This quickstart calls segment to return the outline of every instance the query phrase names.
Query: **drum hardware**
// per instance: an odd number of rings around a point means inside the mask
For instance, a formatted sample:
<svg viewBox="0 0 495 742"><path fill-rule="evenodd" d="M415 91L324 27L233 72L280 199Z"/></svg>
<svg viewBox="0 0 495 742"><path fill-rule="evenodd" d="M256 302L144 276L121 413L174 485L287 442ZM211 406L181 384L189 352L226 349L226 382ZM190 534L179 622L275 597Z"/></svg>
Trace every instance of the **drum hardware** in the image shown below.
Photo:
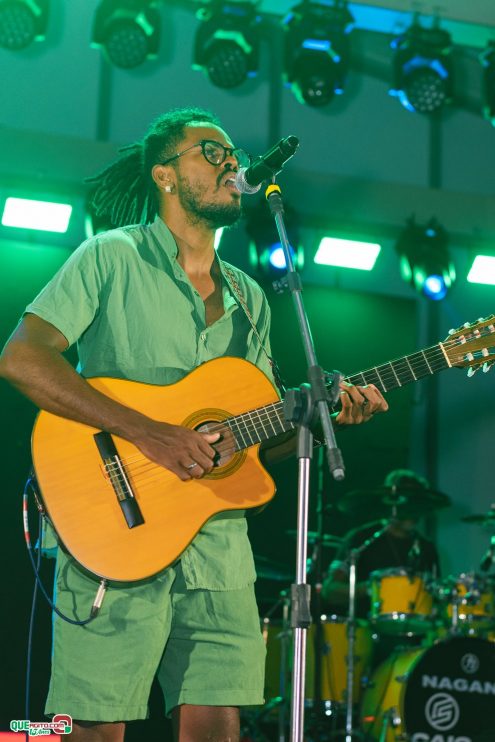
<svg viewBox="0 0 495 742"><path fill-rule="evenodd" d="M351 549L349 556L349 581L348 604L347 637L348 653L347 651L346 696L345 742L352 742L354 731L353 709L354 701L353 694L355 670L356 621L356 572L358 559L365 550L385 532L389 525L387 521L384 525L382 522L382 528L375 532L358 547Z"/></svg>
<svg viewBox="0 0 495 742"><path fill-rule="evenodd" d="M339 510L352 516L368 520L372 518L395 518L401 520L412 519L416 520L438 509L448 507L451 503L451 498L446 494L426 488L409 487L402 485L383 486L370 490L353 490L344 494L338 504ZM492 520L495 525L495 507Z"/></svg>
<svg viewBox="0 0 495 742"><path fill-rule="evenodd" d="M387 738L387 732L389 728L395 729L400 725L401 721L397 708L393 707L385 712L383 716L383 723L381 732L379 742L386 742Z"/></svg>

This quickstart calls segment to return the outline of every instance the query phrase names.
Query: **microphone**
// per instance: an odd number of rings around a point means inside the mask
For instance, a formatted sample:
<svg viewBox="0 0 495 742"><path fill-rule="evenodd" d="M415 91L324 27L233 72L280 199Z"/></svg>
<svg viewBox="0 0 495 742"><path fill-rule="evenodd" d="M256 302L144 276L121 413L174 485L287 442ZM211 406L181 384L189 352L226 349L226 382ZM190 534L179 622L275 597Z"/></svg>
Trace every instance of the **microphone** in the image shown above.
<svg viewBox="0 0 495 742"><path fill-rule="evenodd" d="M274 176L282 169L285 162L291 158L295 153L299 145L299 141L296 136L291 135L282 139L265 154L256 158L247 168L240 168L235 175L235 185L239 192L243 193L252 194L259 190L263 181Z"/></svg>

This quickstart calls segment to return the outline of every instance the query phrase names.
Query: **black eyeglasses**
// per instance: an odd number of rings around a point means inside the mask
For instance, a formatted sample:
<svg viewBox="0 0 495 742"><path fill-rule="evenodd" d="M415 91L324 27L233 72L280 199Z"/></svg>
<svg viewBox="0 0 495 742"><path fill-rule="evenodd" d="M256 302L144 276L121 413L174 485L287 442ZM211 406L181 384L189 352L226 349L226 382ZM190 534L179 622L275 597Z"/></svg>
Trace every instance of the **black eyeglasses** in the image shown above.
<svg viewBox="0 0 495 742"><path fill-rule="evenodd" d="M232 156L237 160L239 167L248 167L251 161L250 157L244 150L237 148L226 147L219 142L212 140L202 140L178 153L164 161L158 164L165 165L180 157L192 149L200 146L204 158L211 164L216 166L222 164L228 156Z"/></svg>

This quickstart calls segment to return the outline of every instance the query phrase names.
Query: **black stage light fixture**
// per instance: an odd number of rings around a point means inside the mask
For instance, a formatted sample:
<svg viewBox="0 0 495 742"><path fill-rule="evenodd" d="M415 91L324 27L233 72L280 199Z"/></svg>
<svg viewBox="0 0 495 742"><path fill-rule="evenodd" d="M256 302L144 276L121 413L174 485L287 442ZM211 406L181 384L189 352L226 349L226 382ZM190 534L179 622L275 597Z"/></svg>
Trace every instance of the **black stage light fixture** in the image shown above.
<svg viewBox="0 0 495 742"><path fill-rule="evenodd" d="M407 282L412 284L417 291L432 300L440 300L444 298L455 280L456 276L454 265L450 258L448 247L448 235L444 228L433 218L425 225L417 224L412 216L396 242L396 250L400 257L400 268L403 279Z"/></svg>
<svg viewBox="0 0 495 742"><path fill-rule="evenodd" d="M480 59L483 69L483 113L485 118L495 126L495 41L490 41L485 51L480 55Z"/></svg>
<svg viewBox="0 0 495 742"><path fill-rule="evenodd" d="M205 71L213 84L218 87L227 89L239 86L249 77L255 76L258 70L259 54L259 26L261 19L252 2L227 2L220 0L213 0L209 5L201 8L196 15L201 22L196 33L194 49L193 68Z"/></svg>
<svg viewBox="0 0 495 742"><path fill-rule="evenodd" d="M48 21L50 0L0 0L0 47L13 51L18 51L28 47L34 40L44 40Z"/></svg>
<svg viewBox="0 0 495 742"><path fill-rule="evenodd" d="M349 64L350 49L349 34L352 29L354 20L345 2L338 0L334 2L310 2L302 0L282 21L285 32L285 79L299 101L314 107L326 106L335 95L342 93Z"/></svg>
<svg viewBox="0 0 495 742"><path fill-rule="evenodd" d="M275 277L286 271L285 255L280 242L276 226L267 206L264 197L252 208L246 212L246 231L250 239L249 246L249 264L255 272ZM300 239L299 220L296 211L287 203L284 207L284 221L289 241L291 256L296 267L300 270L304 267L304 249Z"/></svg>
<svg viewBox="0 0 495 742"><path fill-rule="evenodd" d="M425 28L415 22L405 33L393 40L391 45L395 52L393 67L393 87L389 94L396 96L407 110L431 115L453 100L452 40L449 33L437 27Z"/></svg>
<svg viewBox="0 0 495 742"><path fill-rule="evenodd" d="M120 68L129 69L134 68L144 63L146 59L155 58L158 52L160 37L160 15L156 8L158 0L102 0L97 8L93 24L92 45L103 47L111 63Z"/></svg>

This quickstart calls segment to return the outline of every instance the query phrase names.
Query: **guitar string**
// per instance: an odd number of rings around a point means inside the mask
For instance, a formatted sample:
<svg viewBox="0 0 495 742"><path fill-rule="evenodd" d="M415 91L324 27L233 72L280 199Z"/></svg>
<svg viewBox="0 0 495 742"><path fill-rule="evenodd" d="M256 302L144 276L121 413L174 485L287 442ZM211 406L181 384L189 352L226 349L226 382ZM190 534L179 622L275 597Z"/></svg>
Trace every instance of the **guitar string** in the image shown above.
<svg viewBox="0 0 495 742"><path fill-rule="evenodd" d="M387 387L391 380L394 388L400 385L397 376L401 374L398 364L402 364L406 369L410 369L414 378L423 378L445 368L446 361L442 348L438 345L424 351L419 351L403 358L398 359L346 377L346 379L356 379L360 376L364 379L372 373L376 373L385 391L388 391ZM274 435L285 432L284 427L287 423L282 424L279 413L277 408L283 406L282 401L259 409L253 410L217 423L218 427L210 425L207 432L212 433L223 430L226 424L235 436L236 431L231 428L230 421L236 420L236 424L239 428L238 433L241 437L248 436L252 438L252 431L257 433L256 438L259 440L248 441L248 446L241 446L240 448L249 446L260 442L264 439L259 437L260 424L266 434L263 423L265 422L273 427L273 419L282 427L282 431L274 431ZM137 466L144 467L149 460L143 455L136 454L128 459L120 460L126 467L132 463L143 462ZM216 447L219 454L228 452L232 454L231 443L224 447ZM457 340L443 342L443 347L459 345L466 345ZM436 366L431 356L433 350L443 363ZM419 371L417 360L422 367L421 376L414 374L412 362L416 371ZM268 409L271 405L275 411L275 419L271 418ZM118 464L107 466L106 471L111 472L112 466L118 467ZM430 364L425 356L429 349ZM251 419L253 414L258 417L259 421ZM261 420L261 414L265 416L265 420ZM425 363L428 369L425 374Z"/></svg>
<svg viewBox="0 0 495 742"><path fill-rule="evenodd" d="M231 430L236 441L236 446L233 452L231 442L227 441L225 446L216 446L217 452L221 455L227 453L231 455L237 451L255 444L274 436L266 434L265 424L274 428L274 435L290 430L294 425L282 420L279 413L284 403L279 402L271 405L275 411L275 417L271 417L269 412L263 408L246 413L225 421L221 421L208 427L208 432L212 433L223 430L226 426ZM143 455L136 454L132 457L120 459L120 463L136 473L139 468L144 469L157 466ZM107 473L111 474L113 468L118 468L119 464L106 466ZM273 424L273 420L279 424L282 430L276 431ZM238 428L237 432L233 430L231 424L234 420ZM243 440L241 445L235 436L236 432ZM257 416L258 420L252 418L253 413ZM260 436L261 428L264 434ZM247 418L247 422L241 418ZM246 442L245 438L251 438ZM256 435L253 437L253 430ZM236 421L241 419L241 423Z"/></svg>

